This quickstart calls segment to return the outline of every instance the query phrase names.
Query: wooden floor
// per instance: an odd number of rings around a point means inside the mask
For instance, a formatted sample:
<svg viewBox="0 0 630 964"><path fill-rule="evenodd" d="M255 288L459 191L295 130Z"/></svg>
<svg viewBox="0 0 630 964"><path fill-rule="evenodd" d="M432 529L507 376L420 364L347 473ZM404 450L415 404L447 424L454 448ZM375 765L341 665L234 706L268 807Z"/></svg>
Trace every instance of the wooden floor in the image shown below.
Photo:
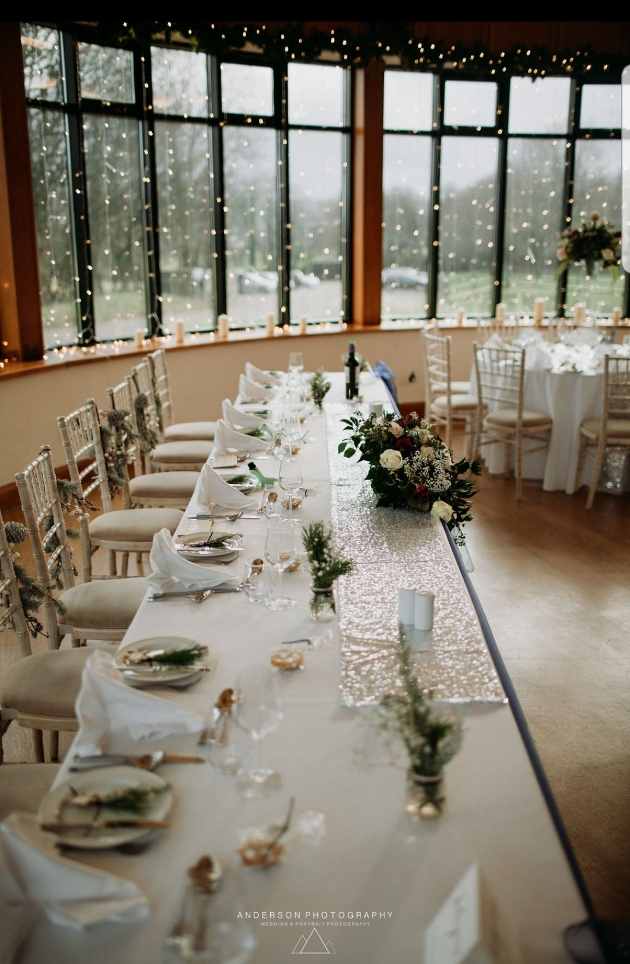
<svg viewBox="0 0 630 964"><path fill-rule="evenodd" d="M468 544L475 567L472 578L513 681L597 911L601 917L630 920L630 537L630 496L597 495L593 510L585 512L586 494L544 493L538 483L525 483L522 503L515 503L513 483L484 474L474 508L474 522L467 527ZM12 724L4 740L6 760L32 760L29 733ZM11 633L0 635L0 671L18 657L17 646ZM20 519L19 509L4 510L4 519ZM33 648L45 648L46 641L38 638ZM68 735L62 735L61 748L68 747Z"/></svg>

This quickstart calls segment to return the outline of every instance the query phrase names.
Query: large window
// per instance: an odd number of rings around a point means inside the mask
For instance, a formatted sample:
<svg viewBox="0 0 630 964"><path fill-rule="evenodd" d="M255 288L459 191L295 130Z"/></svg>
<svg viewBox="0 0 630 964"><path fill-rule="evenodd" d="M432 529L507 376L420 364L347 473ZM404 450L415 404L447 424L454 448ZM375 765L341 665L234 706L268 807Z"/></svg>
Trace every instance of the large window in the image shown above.
<svg viewBox="0 0 630 964"><path fill-rule="evenodd" d="M616 305L623 307L628 296L624 272L615 283L610 273L599 270L587 281L582 267L572 266L564 279L556 279L558 235L569 224L578 225L595 211L619 228L621 215L620 98L619 85L582 84L565 77L514 77L495 82L387 70L385 75L384 120L382 317L391 318L446 317L462 307L469 316L492 316L499 301L506 303L508 313L532 314L535 297L545 297L547 315L570 310L577 301L584 301L593 313L609 314Z"/></svg>
<svg viewBox="0 0 630 964"><path fill-rule="evenodd" d="M270 314L278 325L350 320L351 70L333 63L268 64L252 55L212 56L181 48L137 45L125 49L94 44L88 25L61 31L50 25L26 24L21 28L37 226L42 318L46 348L131 337L138 327L153 333L170 332L181 319L190 333L214 330L220 313L228 313L233 328L261 327ZM382 319L446 317L462 309L470 316L489 317L503 301L509 314L532 313L535 298L544 296L550 317L584 300L591 311L607 315L616 305L629 312L625 272L616 280L598 268L589 280L577 265L556 279L558 234L596 212L619 228L621 219L620 86L562 77L486 77L386 69L384 78L381 311Z"/></svg>
<svg viewBox="0 0 630 964"><path fill-rule="evenodd" d="M155 47L127 49L98 46L85 37L27 23L22 32L38 231L42 313L46 347L130 338L139 326L154 334L173 330L176 321L183 320L189 332L212 330L220 313L229 313L233 328L262 325L271 313L278 324L345 320L347 316L347 240L349 157L349 71L333 65L289 65L287 69L207 56L186 50Z"/></svg>

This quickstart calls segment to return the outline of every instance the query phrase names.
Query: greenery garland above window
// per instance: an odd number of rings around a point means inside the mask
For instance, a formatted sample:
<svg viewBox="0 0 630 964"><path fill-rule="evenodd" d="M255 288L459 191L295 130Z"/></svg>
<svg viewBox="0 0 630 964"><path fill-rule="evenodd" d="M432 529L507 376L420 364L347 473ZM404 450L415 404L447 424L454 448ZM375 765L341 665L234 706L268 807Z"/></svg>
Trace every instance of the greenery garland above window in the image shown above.
<svg viewBox="0 0 630 964"><path fill-rule="evenodd" d="M576 50L552 51L543 46L514 45L509 51L493 52L480 43L469 46L413 36L414 22L364 22L360 32L353 32L343 27L324 30L307 27L303 21L284 25L274 24L169 21L126 21L80 25L91 31L93 42L105 45L124 46L135 43L191 46L194 50L222 56L237 52L263 56L266 60L280 64L321 59L337 61L341 65L362 67L379 60L408 69L457 72L497 77L502 74L513 74L539 76L564 74L580 76L592 82L619 78L628 58L622 54L601 54L588 45Z"/></svg>

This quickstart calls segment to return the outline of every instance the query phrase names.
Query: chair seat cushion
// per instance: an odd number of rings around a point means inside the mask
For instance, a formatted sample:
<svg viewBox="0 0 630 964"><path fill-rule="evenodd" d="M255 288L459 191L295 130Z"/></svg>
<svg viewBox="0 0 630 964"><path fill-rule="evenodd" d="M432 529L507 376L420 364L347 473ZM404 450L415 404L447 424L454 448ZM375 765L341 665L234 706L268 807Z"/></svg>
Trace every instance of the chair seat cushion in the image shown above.
<svg viewBox="0 0 630 964"><path fill-rule="evenodd" d="M20 659L4 672L0 684L0 706L26 714L75 719L75 702L80 689L83 669L87 660L94 650L88 646L66 650L48 650Z"/></svg>
<svg viewBox="0 0 630 964"><path fill-rule="evenodd" d="M166 441L183 441L214 440L216 427L216 422L208 421L197 421L195 422L179 423L171 425L165 428L164 435Z"/></svg>
<svg viewBox="0 0 630 964"><path fill-rule="evenodd" d="M472 412L476 411L478 403L477 398L468 394L451 394L451 412ZM441 414L446 414L447 408L447 396L443 395L435 398L432 404L431 409Z"/></svg>
<svg viewBox="0 0 630 964"><path fill-rule="evenodd" d="M210 456L214 443L208 440L193 440L191 441L172 441L159 444L151 453L151 459L154 464L196 464L203 465Z"/></svg>
<svg viewBox="0 0 630 964"><path fill-rule="evenodd" d="M165 527L173 534L184 514L178 509L166 508L142 508L130 510L119 510L101 514L91 522L89 528L91 537L102 542L137 543L152 543L153 535Z"/></svg>
<svg viewBox="0 0 630 964"><path fill-rule="evenodd" d="M122 636L130 624L148 589L148 582L144 577L121 579L99 580L74 586L63 593L61 598L68 611L66 615L59 618L61 623L84 629L120 630Z"/></svg>
<svg viewBox="0 0 630 964"><path fill-rule="evenodd" d="M607 423L607 438L617 438L621 440L630 440L630 419L609 419ZM581 429L582 433L592 438L599 438L601 423L599 419L589 419L582 422Z"/></svg>
<svg viewBox="0 0 630 964"><path fill-rule="evenodd" d="M200 473L196 471L174 471L148 474L139 476L130 480L129 489L132 501L140 500L143 498L158 499L162 496L166 499L180 499L188 503L193 494L196 484L200 477Z"/></svg>
<svg viewBox="0 0 630 964"><path fill-rule="evenodd" d="M48 792L60 769L60 765L40 763L30 764L13 764L5 763L0 768L0 821L4 820L10 814L16 811L37 812L41 802Z"/></svg>
<svg viewBox="0 0 630 964"><path fill-rule="evenodd" d="M470 382L466 381L451 381L450 385L450 389L452 394L463 394L467 395L470 394Z"/></svg>
<svg viewBox="0 0 630 964"><path fill-rule="evenodd" d="M484 425L491 427L506 428L515 428L517 421L517 409L499 409L499 410L489 413L484 420ZM545 429L552 427L552 421L548 414L526 410L522 411L522 424L524 428L536 428Z"/></svg>

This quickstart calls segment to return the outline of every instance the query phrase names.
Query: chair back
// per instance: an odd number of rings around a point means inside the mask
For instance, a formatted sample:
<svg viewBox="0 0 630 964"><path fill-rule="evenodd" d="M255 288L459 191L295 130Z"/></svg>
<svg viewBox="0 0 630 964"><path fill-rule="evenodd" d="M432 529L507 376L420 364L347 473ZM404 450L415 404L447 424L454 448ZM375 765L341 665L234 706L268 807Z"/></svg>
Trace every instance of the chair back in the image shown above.
<svg viewBox="0 0 630 964"><path fill-rule="evenodd" d="M617 357L606 355L604 359L604 401L603 412L608 420L621 419L630 419L630 357Z"/></svg>
<svg viewBox="0 0 630 964"><path fill-rule="evenodd" d="M98 490L102 499L104 512L112 511L112 499L107 477L105 458L101 438L98 410L94 399L88 399L86 404L67 416L59 416L57 420L71 480L79 484L81 497L88 498L92 492Z"/></svg>
<svg viewBox="0 0 630 964"><path fill-rule="evenodd" d="M1 513L0 514L0 631L11 628L15 631L22 657L32 654L30 643L28 627L23 608L17 578L15 572L11 548L7 538Z"/></svg>
<svg viewBox="0 0 630 964"><path fill-rule="evenodd" d="M516 409L518 424L522 421L524 371L525 352L523 348L495 348L478 345L475 341L473 345L479 410Z"/></svg>
<svg viewBox="0 0 630 964"><path fill-rule="evenodd" d="M146 396L147 404L144 411L148 426L155 434L160 442L164 440L163 428L165 423L163 421L160 396L156 393L154 384L153 369L150 361L146 359L132 369L132 379L137 393L141 393Z"/></svg>
<svg viewBox="0 0 630 964"><path fill-rule="evenodd" d="M148 360L152 370L154 388L161 405L162 427L164 428L169 426L175 422L168 372L166 356L166 352L164 348L160 348L148 356Z"/></svg>
<svg viewBox="0 0 630 964"><path fill-rule="evenodd" d="M142 456L142 449L139 438L139 432L138 413L136 405L137 394L134 390L132 376L126 376L123 382L116 386L107 388L106 392L108 397L111 411L128 412L132 428L136 438L134 444L130 447L129 454L133 461L135 476L141 475L144 471ZM128 488L123 493L123 500Z"/></svg>
<svg viewBox="0 0 630 964"><path fill-rule="evenodd" d="M425 415L427 419L432 420L436 417L432 406L437 397L446 397L446 413L444 417L444 423L446 427L446 436L445 441L447 448L451 448L451 340L450 336L442 336L435 334L436 328L432 325L426 328L421 332L424 349L426 394L425 403Z"/></svg>
<svg viewBox="0 0 630 964"><path fill-rule="evenodd" d="M56 589L71 588L75 582L74 571L62 506L53 465L51 448L43 445L38 457L22 472L16 474L16 481L25 522L28 532L39 586L48 592L43 601L44 616L49 639L49 648L59 648L59 634L56 617L49 592Z"/></svg>

